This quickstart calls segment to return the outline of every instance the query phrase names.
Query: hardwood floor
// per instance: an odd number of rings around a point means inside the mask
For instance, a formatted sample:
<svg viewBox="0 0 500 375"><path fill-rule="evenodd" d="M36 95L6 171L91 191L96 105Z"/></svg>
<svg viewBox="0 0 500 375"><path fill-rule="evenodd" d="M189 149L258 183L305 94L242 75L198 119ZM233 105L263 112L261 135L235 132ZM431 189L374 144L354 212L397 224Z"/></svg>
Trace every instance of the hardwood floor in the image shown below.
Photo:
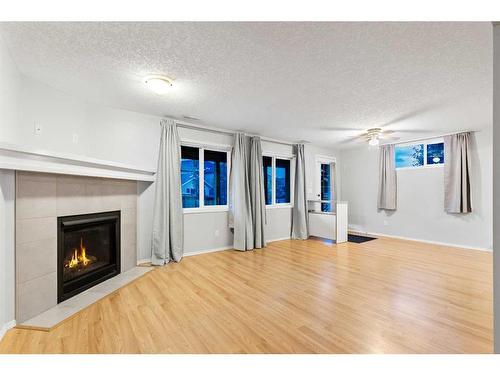
<svg viewBox="0 0 500 375"><path fill-rule="evenodd" d="M492 253L458 249L407 241L382 238L361 244L348 243L339 245L326 244L318 240L298 241L288 240L271 243L266 249L243 253L234 251L227 251L183 258L182 263L169 265L155 270L82 311L49 332L20 329L11 329L0 343L0 353L488 353L492 352Z"/></svg>

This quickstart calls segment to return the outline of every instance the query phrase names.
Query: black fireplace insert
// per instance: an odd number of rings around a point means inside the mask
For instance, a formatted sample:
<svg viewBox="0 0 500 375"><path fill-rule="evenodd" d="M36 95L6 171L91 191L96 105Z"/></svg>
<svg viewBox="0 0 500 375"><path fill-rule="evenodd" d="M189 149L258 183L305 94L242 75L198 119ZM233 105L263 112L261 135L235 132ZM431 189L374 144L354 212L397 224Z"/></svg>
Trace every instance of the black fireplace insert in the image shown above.
<svg viewBox="0 0 500 375"><path fill-rule="evenodd" d="M120 273L120 211L58 217L58 303L63 301L83 291Z"/></svg>

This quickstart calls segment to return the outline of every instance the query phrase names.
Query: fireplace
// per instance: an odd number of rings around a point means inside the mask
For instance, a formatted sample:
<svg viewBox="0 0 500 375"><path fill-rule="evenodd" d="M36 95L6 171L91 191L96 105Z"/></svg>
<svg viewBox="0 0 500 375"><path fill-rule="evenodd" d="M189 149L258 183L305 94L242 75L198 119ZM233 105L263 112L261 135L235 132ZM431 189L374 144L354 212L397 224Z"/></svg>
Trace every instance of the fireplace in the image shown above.
<svg viewBox="0 0 500 375"><path fill-rule="evenodd" d="M58 235L57 239L58 255L57 263L58 299L59 303L77 294L120 273L120 211L58 217Z"/></svg>

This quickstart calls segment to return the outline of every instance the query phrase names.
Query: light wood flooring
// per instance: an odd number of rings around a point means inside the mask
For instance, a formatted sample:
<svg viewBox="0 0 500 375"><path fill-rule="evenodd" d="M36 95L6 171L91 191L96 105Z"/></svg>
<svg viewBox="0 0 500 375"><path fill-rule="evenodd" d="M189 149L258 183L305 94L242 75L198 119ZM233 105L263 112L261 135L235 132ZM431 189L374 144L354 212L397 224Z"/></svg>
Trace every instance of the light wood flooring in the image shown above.
<svg viewBox="0 0 500 375"><path fill-rule="evenodd" d="M11 329L0 343L0 353L488 353L492 351L492 253L459 249L400 240L382 238L361 244L349 243L334 245L317 240L300 241L288 240L270 243L266 249L247 252L228 251L185 257L180 263L158 268L78 313L49 332L20 329Z"/></svg>

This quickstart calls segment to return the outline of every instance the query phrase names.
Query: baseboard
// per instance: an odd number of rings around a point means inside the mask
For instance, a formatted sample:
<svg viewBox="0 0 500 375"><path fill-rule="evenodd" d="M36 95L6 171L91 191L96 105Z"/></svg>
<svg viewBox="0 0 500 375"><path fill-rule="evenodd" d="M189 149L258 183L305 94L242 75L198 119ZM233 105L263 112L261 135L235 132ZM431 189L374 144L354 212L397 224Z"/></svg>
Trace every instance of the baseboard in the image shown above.
<svg viewBox="0 0 500 375"><path fill-rule="evenodd" d="M2 339L6 332L10 329L15 327L16 326L16 322L17 321L13 320L12 321L5 323L0 330L0 340Z"/></svg>
<svg viewBox="0 0 500 375"><path fill-rule="evenodd" d="M187 253L186 252L183 256L185 257L190 256L203 254L216 252L233 249L233 246L226 246L224 247L214 248L210 249L200 250Z"/></svg>
<svg viewBox="0 0 500 375"><path fill-rule="evenodd" d="M200 250L187 253L186 252L183 256L185 257L210 253L222 251L229 250L233 249L233 246L223 246L225 247L220 247L216 248ZM137 261L137 265L139 265L152 262L150 258L144 258L146 259L141 259ZM268 243L273 242L285 240L288 240L292 237L289 237L291 236L273 239L267 241Z"/></svg>
<svg viewBox="0 0 500 375"><path fill-rule="evenodd" d="M487 248L473 247L450 243L444 242L435 241L409 237L393 235L386 234L382 233L370 232L361 231L356 229L350 228L349 233L365 235L367 236L384 237L412 241L431 244L444 246L457 248L461 249L491 252L494 250Z"/></svg>
<svg viewBox="0 0 500 375"><path fill-rule="evenodd" d="M273 242L285 240L290 240L291 238L291 236L287 236L289 237L285 237L274 239L272 239L267 241L268 243Z"/></svg>

